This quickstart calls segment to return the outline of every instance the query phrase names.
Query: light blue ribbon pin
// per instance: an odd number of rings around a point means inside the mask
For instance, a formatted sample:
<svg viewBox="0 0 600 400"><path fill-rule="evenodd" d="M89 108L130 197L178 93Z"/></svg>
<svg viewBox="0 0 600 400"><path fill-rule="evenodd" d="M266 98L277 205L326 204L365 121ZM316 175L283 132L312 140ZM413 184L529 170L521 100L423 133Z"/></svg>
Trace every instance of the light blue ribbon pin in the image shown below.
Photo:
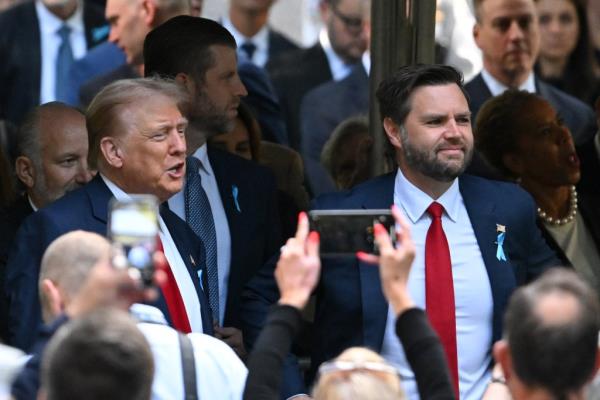
<svg viewBox="0 0 600 400"><path fill-rule="evenodd" d="M232 185L232 193L236 210L240 213L241 213L241 209L239 204L238 199L239 190L237 186L236 185Z"/></svg>
<svg viewBox="0 0 600 400"><path fill-rule="evenodd" d="M500 231L498 232L497 241L497 249L496 256L499 261L507 261L507 259L504 250L503 245L506 233L505 231Z"/></svg>

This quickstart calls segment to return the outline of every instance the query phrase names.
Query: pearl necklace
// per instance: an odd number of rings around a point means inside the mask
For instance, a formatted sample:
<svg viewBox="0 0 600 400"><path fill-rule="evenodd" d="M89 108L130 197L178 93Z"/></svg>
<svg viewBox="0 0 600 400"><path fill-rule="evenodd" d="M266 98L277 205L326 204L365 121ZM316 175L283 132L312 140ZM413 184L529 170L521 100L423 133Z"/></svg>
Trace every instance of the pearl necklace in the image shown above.
<svg viewBox="0 0 600 400"><path fill-rule="evenodd" d="M546 212L539 207L537 209L537 213L540 218L546 223L551 225L558 226L564 225L573 221L577 213L577 193L574 185L570 187L570 205L568 213L566 217L561 219L561 218L554 219L553 217L548 216Z"/></svg>

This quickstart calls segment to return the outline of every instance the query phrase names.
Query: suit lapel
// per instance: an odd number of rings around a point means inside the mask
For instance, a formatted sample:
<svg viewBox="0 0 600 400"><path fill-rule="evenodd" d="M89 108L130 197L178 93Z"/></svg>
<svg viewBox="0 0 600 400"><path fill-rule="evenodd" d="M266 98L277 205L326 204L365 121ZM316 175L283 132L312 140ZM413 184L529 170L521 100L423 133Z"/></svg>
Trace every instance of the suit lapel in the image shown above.
<svg viewBox="0 0 600 400"><path fill-rule="evenodd" d="M243 236L243 232L240 228L244 223L244 217L245 213L252 213L246 200L245 194L249 188L243 187L242 182L238 182L233 173L228 173L227 166L227 156L233 157L228 154L222 154L221 151L208 146L207 149L208 155L217 183L222 203L226 216L230 233L231 247L230 269L228 287L236 287L232 284L232 280L238 279L244 275L240 270L242 263L239 257L243 253L241 247L245 240ZM226 319L228 314L226 311Z"/></svg>
<svg viewBox="0 0 600 400"><path fill-rule="evenodd" d="M377 350L381 350L387 319L388 304L384 297L382 292L378 266L376 266L358 261L362 304L362 317L364 341L364 345ZM364 192L364 197L362 201L362 209L389 209L393 202L393 197L395 177L395 173L391 173L380 178L372 183L375 184Z"/></svg>
<svg viewBox="0 0 600 400"><path fill-rule="evenodd" d="M497 239L497 225L504 225L506 229L506 236L510 235L511 226L496 213L496 200L473 181L473 177L464 174L459 180L460 191L463 198L486 269L490 284L494 303L493 310L493 336L495 340L500 338L502 322L502 311L509 294L516 285L516 281L510 260L502 261L497 258L496 253L498 248ZM505 244L504 248L506 253L507 246Z"/></svg>
<svg viewBox="0 0 600 400"><path fill-rule="evenodd" d="M492 97L491 91L490 90L483 79L481 73L480 73L470 82L465 87L469 95L469 103L473 116L473 121L480 108L486 100Z"/></svg>
<svg viewBox="0 0 600 400"><path fill-rule="evenodd" d="M33 57L26 59L28 67L31 68L31 73L30 80L36 83L32 86L34 89L30 95L33 97L33 101L29 104L38 104L40 97L41 75L41 34L39 28L39 22L35 6L35 2L30 2L26 10L27 18L29 21L23 24L24 28L22 29L23 39L23 43L29 43L29 49L24 52L31 54ZM27 29L26 27L30 27L32 29Z"/></svg>
<svg viewBox="0 0 600 400"><path fill-rule="evenodd" d="M99 174L85 186L91 206L93 216L103 223L106 224L108 220L108 206L110 201L113 197L112 193L106 185Z"/></svg>
<svg viewBox="0 0 600 400"><path fill-rule="evenodd" d="M181 219L166 207L161 207L161 216L170 233L194 285L201 308L201 315L204 334L213 335L212 320L212 313L208 301L208 297L203 289L208 287L204 255L204 251L196 251L191 247L194 242L189 239L196 236ZM202 271L202 283L200 280L199 271ZM198 239L199 246L202 242Z"/></svg>

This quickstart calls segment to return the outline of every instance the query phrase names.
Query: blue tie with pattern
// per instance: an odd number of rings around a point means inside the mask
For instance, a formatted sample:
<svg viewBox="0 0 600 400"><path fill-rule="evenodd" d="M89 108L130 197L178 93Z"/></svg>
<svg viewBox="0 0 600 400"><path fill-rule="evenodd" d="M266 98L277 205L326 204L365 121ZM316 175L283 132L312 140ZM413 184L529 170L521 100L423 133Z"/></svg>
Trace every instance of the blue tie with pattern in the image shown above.
<svg viewBox="0 0 600 400"><path fill-rule="evenodd" d="M74 59L69 37L72 29L65 24L63 24L57 32L61 39L61 43L58 50L56 61L55 90L55 96L57 101L66 101L67 84L69 77L70 69Z"/></svg>
<svg viewBox="0 0 600 400"><path fill-rule="evenodd" d="M216 232L211 207L207 195L202 186L199 170L202 165L201 161L194 157L187 157L186 183L184 195L185 199L185 212L186 220L192 229L197 235L203 241L206 253L206 260L209 301L213 315L213 320L219 321L219 301L218 278L217 251Z"/></svg>

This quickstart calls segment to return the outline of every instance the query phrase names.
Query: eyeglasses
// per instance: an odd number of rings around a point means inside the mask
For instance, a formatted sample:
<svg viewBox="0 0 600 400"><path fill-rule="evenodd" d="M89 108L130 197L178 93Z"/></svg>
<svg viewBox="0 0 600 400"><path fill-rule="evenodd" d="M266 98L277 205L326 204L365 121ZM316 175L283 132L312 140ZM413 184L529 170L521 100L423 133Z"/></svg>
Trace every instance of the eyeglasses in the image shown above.
<svg viewBox="0 0 600 400"><path fill-rule="evenodd" d="M372 361L357 362L351 361L331 361L323 363L320 367L318 371L320 375L337 372L366 371L384 373L400 376L399 371L394 367L384 363Z"/></svg>
<svg viewBox="0 0 600 400"><path fill-rule="evenodd" d="M363 25L363 17L355 17L349 16L342 14L336 6L331 5L330 9L331 9L334 15L339 18L342 22L348 29L357 30L361 29Z"/></svg>

